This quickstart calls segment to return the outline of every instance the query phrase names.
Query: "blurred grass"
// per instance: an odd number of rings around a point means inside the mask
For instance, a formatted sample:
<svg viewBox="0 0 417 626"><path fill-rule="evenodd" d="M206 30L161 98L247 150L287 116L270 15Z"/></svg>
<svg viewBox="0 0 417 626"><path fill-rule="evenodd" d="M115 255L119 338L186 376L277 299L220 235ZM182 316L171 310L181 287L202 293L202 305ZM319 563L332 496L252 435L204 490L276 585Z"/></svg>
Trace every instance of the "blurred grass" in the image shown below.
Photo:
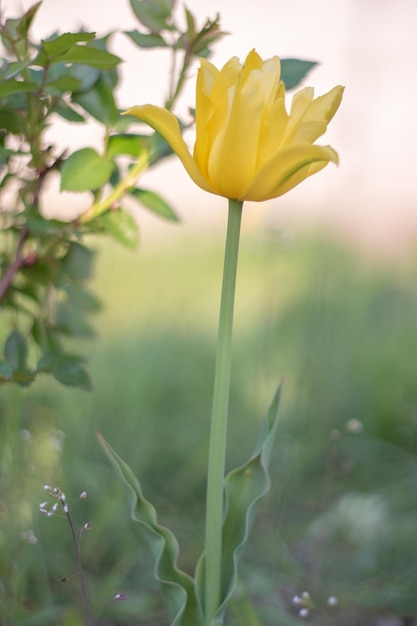
<svg viewBox="0 0 417 626"><path fill-rule="evenodd" d="M414 559L417 473L417 352L415 263L377 265L331 241L316 237L290 242L273 233L243 234L238 279L228 461L229 468L246 460L256 438L258 425L282 373L286 376L280 431L272 468L273 490L262 506L242 571L242 589L228 622L243 626L241 608L247 589L264 626L299 624L291 597L307 589L316 602L315 623L370 625L374 615L396 614L404 619L417 615L417 569ZM44 378L28 390L3 389L1 397L0 596L0 625L79 625L79 600L69 533L63 519L38 517L38 503L45 499L42 484L58 484L66 492L76 523L92 522L92 529L83 539L83 558L94 607L103 625L166 624L162 607L150 570L150 558L129 518L125 494L96 441L94 431L98 428L141 479L147 497L157 506L162 521L173 529L182 544L182 564L191 572L202 546L206 465L223 241L212 235L190 239L179 233L163 244L146 245L134 255L108 243L98 253L95 288L105 305L95 321L97 339L81 342L79 347L88 357L95 390L90 394L62 387ZM39 539L37 545L26 544L19 533L31 528ZM337 609L326 608L326 599L333 594L340 600ZM110 601L121 588L128 595L125 602ZM84 502L77 499L84 488L90 496ZM71 577L67 583L56 583L63 576Z"/></svg>

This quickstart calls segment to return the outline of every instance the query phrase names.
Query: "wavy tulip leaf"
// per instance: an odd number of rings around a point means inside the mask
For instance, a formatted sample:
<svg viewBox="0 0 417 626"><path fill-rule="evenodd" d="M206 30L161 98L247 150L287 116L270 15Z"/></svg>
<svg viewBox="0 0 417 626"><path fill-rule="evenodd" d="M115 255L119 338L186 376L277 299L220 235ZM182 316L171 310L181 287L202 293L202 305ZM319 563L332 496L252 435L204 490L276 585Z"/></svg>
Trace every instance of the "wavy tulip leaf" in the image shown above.
<svg viewBox="0 0 417 626"><path fill-rule="evenodd" d="M222 577L221 604L215 616L214 623L222 624L226 607L236 587L237 577L237 567L248 539L256 513L258 501L269 491L270 483L268 468L276 431L278 411L282 387L280 383L267 413L263 429L252 456L245 464L229 473L225 479L225 516L223 524L222 543ZM196 587L201 606L204 607L204 553L197 566L196 581Z"/></svg>
<svg viewBox="0 0 417 626"><path fill-rule="evenodd" d="M299 85L306 76L317 64L318 62L287 58L289 59L281 59L281 79L284 83L287 91L293 89Z"/></svg>
<svg viewBox="0 0 417 626"><path fill-rule="evenodd" d="M97 436L106 454L129 490L132 517L140 526L143 534L148 541L154 561L154 575L160 586L171 626L203 626L203 619L196 599L194 580L177 567L177 562L179 550L178 542L172 532L158 523L155 508L144 498L140 484L129 467L117 454L104 439L101 434L97 432Z"/></svg>

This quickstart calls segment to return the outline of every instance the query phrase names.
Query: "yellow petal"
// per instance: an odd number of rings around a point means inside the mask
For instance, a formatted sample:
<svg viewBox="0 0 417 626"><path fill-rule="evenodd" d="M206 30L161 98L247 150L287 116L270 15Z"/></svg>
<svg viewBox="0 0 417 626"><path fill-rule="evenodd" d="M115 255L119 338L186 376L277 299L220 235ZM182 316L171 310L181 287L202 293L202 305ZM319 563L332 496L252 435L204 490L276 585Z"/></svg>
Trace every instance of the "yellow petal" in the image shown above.
<svg viewBox="0 0 417 626"><path fill-rule="evenodd" d="M257 156L257 170L271 159L276 153L282 144L287 128L289 118L285 106L283 83L279 86L280 96L276 98L270 107L263 111L262 124L260 132Z"/></svg>
<svg viewBox="0 0 417 626"><path fill-rule="evenodd" d="M216 188L219 194L231 198L238 198L248 186L255 172L262 107L262 99L257 89L249 80L240 91L236 89L230 105L230 113L227 123L219 134L211 147L208 178L212 186Z"/></svg>
<svg viewBox="0 0 417 626"><path fill-rule="evenodd" d="M209 159L211 147L219 134L224 130L229 114L229 92L235 83L242 69L237 57L234 57L227 62L223 68L214 75L211 64L207 60L201 59L201 68L202 72L198 75L200 79L197 86L196 127L196 139L194 151L194 158L203 176L208 180ZM210 91L208 87L212 77L215 78ZM199 110L199 104L203 104L203 109Z"/></svg>
<svg viewBox="0 0 417 626"><path fill-rule="evenodd" d="M312 143L325 133L328 124L335 114L340 105L344 89L343 87L337 86L327 93L313 100L304 114L301 125L296 130L292 137L292 143L304 142L310 142Z"/></svg>
<svg viewBox="0 0 417 626"><path fill-rule="evenodd" d="M242 196L238 199L243 200L262 201L278 197L293 187L313 173L324 167L331 161L338 164L338 154L329 146L319 146L303 144L282 149L262 168L255 175L250 185Z"/></svg>
<svg viewBox="0 0 417 626"><path fill-rule="evenodd" d="M180 128L177 118L170 112L163 108L152 105L144 105L131 108L126 113L134 116L150 125L156 131L162 135L180 159L189 175L196 184L208 192L215 193L213 189L205 179L201 173L196 163L190 153L181 135Z"/></svg>
<svg viewBox="0 0 417 626"><path fill-rule="evenodd" d="M310 105L303 119L303 122L316 121L326 121L328 124L334 116L340 105L345 87L338 85L325 94L313 100Z"/></svg>

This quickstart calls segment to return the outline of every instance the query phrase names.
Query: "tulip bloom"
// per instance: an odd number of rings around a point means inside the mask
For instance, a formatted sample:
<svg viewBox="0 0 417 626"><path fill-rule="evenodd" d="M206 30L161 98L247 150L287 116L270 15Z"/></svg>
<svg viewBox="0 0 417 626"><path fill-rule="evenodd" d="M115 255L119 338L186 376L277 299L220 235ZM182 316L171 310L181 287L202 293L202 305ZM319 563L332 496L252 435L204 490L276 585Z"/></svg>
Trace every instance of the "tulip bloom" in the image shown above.
<svg viewBox="0 0 417 626"><path fill-rule="evenodd" d="M147 123L164 137L178 156L193 181L206 191L235 200L263 201L282 195L308 177L325 167L331 161L338 164L338 154L329 146L318 146L313 143L323 134L338 108L343 94L343 87L337 86L324 95L315 99L312 87L305 88L294 95L289 114L285 107L285 86L280 80L280 60L277 56L265 61L252 49L242 66L235 56L220 70L203 58L198 72L196 94L196 140L193 155L191 155L181 135L179 123L175 116L167 110L153 105L136 106L126 112Z"/></svg>

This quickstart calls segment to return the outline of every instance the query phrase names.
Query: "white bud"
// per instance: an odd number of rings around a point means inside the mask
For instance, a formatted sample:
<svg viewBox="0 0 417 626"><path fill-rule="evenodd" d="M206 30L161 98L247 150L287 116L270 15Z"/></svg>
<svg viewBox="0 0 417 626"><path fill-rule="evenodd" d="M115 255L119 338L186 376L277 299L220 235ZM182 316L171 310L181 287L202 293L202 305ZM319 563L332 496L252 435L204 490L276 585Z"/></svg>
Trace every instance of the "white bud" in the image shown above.
<svg viewBox="0 0 417 626"><path fill-rule="evenodd" d="M298 605L302 603L302 601L300 597L296 595L296 596L293 597L292 602L294 605Z"/></svg>
<svg viewBox="0 0 417 626"><path fill-rule="evenodd" d="M302 591L301 598L305 601L310 601L311 599L310 595L308 591L304 591L303 593Z"/></svg>
<svg viewBox="0 0 417 626"><path fill-rule="evenodd" d="M113 598L113 600L125 600L126 598L125 594L122 592L118 592Z"/></svg>
<svg viewBox="0 0 417 626"><path fill-rule="evenodd" d="M300 608L299 614L298 612L299 617L303 618L307 618L309 614L309 612L308 608L302 608L301 610Z"/></svg>
<svg viewBox="0 0 417 626"><path fill-rule="evenodd" d="M84 499L87 498L87 493L88 492L84 491L80 494L80 499Z"/></svg>
<svg viewBox="0 0 417 626"><path fill-rule="evenodd" d="M332 596L330 596L327 600L328 607L329 606L336 606L338 603L338 599L336 597Z"/></svg>

